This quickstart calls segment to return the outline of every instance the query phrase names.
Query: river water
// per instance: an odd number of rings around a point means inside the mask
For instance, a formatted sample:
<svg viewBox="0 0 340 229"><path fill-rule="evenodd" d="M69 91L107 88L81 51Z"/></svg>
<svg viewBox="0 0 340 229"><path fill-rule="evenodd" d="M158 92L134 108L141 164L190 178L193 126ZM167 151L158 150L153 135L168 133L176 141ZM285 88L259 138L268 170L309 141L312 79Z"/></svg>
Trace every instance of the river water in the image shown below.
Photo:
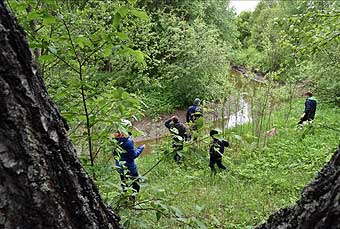
<svg viewBox="0 0 340 229"><path fill-rule="evenodd" d="M232 128L238 126L236 125L241 125L247 123L251 121L251 115L250 106L248 102L242 97L240 97L238 101L239 106L239 110L234 113L230 114L230 115L228 118L228 123L226 123L225 128Z"/></svg>
<svg viewBox="0 0 340 229"><path fill-rule="evenodd" d="M224 105L220 103L207 103L203 104L204 114L204 122L213 128L232 128L246 123L251 122L251 108L244 94L240 93L238 96L230 96L227 101ZM159 144L162 140L162 139L169 131L164 125L166 120L174 115L178 116L181 122L185 123L186 110L180 109L174 112L169 114L163 115L156 119L145 118L142 120L133 124L134 128L142 132L140 136L135 137L135 144L139 145L146 144L145 153L151 152L153 145ZM244 77L244 73L239 73L234 71L232 74L235 77ZM258 82L258 76L256 75L257 78L253 79Z"/></svg>

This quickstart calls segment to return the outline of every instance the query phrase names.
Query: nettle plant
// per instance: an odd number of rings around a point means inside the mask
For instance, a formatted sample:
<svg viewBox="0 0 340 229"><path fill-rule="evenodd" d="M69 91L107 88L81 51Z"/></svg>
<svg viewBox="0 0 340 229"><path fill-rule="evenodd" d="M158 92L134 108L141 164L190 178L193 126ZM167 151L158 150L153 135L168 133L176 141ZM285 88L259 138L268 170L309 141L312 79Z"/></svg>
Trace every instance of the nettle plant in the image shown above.
<svg viewBox="0 0 340 229"><path fill-rule="evenodd" d="M130 48L129 38L127 34L119 29L122 20L148 20L148 16L142 11L134 8L135 1L131 0L126 5L118 2L91 0L86 2L45 0L36 1L32 0L22 1L10 0L8 4L16 14L27 32L38 68L38 72L45 78L48 90L61 109L62 114L70 124L71 128L70 135L81 153L88 150L88 156L91 166L94 165L97 155L101 152L111 152L110 146L112 143L109 136L122 118L128 118L141 116L141 105L139 99L132 94L127 93L124 89L115 86L115 79L113 75L105 71L104 66L114 59L118 59L122 62L134 59L139 67L145 64L143 52Z"/></svg>

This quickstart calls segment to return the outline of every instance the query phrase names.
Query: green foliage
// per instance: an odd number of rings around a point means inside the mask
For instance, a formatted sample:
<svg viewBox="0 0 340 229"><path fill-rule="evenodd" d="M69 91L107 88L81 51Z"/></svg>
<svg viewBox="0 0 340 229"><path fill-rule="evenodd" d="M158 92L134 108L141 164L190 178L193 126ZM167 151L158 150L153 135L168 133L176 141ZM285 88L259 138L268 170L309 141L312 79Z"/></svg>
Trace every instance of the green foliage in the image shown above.
<svg viewBox="0 0 340 229"><path fill-rule="evenodd" d="M253 13L244 13L239 15L236 21L240 32L240 37L243 47L235 56L235 62L253 68L258 69L264 72L277 72L280 76L281 83L302 81L309 88L317 92L324 101L330 102L339 105L339 77L335 77L339 74L339 40L340 38L338 30L339 26L339 1L274 1L261 1Z"/></svg>
<svg viewBox="0 0 340 229"><path fill-rule="evenodd" d="M238 64L243 65L241 66L246 66L252 69L261 69L263 68L263 64L268 58L268 56L267 56L253 47L250 47L246 49L241 49L235 56L234 61Z"/></svg>
<svg viewBox="0 0 340 229"><path fill-rule="evenodd" d="M301 76L309 81L324 100L339 105L339 77L335 76L339 75L339 50L340 46L339 44L340 36L337 30L340 26L339 21L340 15L338 11L339 7L339 2L335 1L333 2L313 2L300 4L300 8L304 9L302 13L291 16L284 21L283 26L287 28L288 32L283 32L282 39L282 44L288 48L300 62L298 66Z"/></svg>
<svg viewBox="0 0 340 229"><path fill-rule="evenodd" d="M151 91L145 95L141 96L146 108L144 109L146 110L149 117L154 118L158 117L160 113L164 113L165 114L173 112L175 108L179 106L180 105L176 103L178 102L173 98L171 91L168 91L161 88L155 88L155 89Z"/></svg>
<svg viewBox="0 0 340 229"><path fill-rule="evenodd" d="M39 73L45 77L47 88L71 126L70 136L76 142L82 154L85 147L89 153L91 165L93 165L99 152L108 150L110 136L119 125L121 118L130 118L140 116L140 103L136 96L128 94L124 89L116 86L113 75L99 73L102 61L117 55L120 59L132 59L141 65L145 64L143 52L129 47L127 41L129 36L119 28L122 20L133 20L137 17L143 20L149 20L144 12L136 9L129 5L113 4L109 1L102 1L92 0L80 5L69 2L63 5L58 4L54 1L43 0L45 1L28 1L24 2L10 1L10 5L17 13L21 19L27 17L25 28L30 34L31 47L35 49L35 57L39 64Z"/></svg>
<svg viewBox="0 0 340 229"><path fill-rule="evenodd" d="M326 107L324 101L340 105L339 54L339 1L261 1L254 12L242 13L236 18L228 6L228 1L179 0L169 1L145 0L112 1L106 0L75 1L31 0L23 1L9 0L8 4L14 11L27 32L39 72L44 78L49 92L71 126L69 133L88 171L95 176L103 197L121 216L124 227L185 227L204 228L211 227L244 228L254 226L279 208L293 204L299 195L299 191L314 175L329 158L334 145L338 143L338 117L339 109ZM222 101L224 107L229 105L229 112L238 113L241 99L247 100L251 106L251 123L222 131L222 135L231 142L231 148L227 150L223 159L230 171L212 176L208 168L208 150L211 143L206 128L215 128L216 124L200 121L199 130L193 133L193 141L185 144L180 153L184 161L179 166L173 162L172 140L166 138L152 153L137 160L142 176L142 190L136 203L128 200L133 193L131 189L122 192L118 175L114 168L112 152L115 146L111 133L116 129L127 131L120 124L122 119L137 119L143 116L143 111L153 118L189 104L197 97L209 101ZM303 101L293 102L295 87L298 82L315 91L322 100L318 108L316 121L302 130L295 130L296 119L303 110ZM231 61L267 73L265 83L255 87L251 81L252 73L249 78L229 77L229 66ZM266 134L273 126L279 133L269 138ZM231 120L227 118L222 120L222 127ZM84 151L89 151L89 155L84 156Z"/></svg>
<svg viewBox="0 0 340 229"><path fill-rule="evenodd" d="M247 48L249 44L249 40L251 35L250 29L251 31L251 24L250 20L252 13L248 11L243 11L245 12L241 12L239 16L236 19L235 23L236 23L239 34L238 33L238 38L242 45L242 48Z"/></svg>
<svg viewBox="0 0 340 229"><path fill-rule="evenodd" d="M269 139L265 147L255 147L257 139L252 136L251 130L245 125L226 131L224 138L228 139L231 144L231 148L227 149L223 158L223 162L228 168L228 172L221 172L214 176L210 173L208 149L211 143L211 138L205 132L199 133L196 143L186 144L182 153L183 160L180 166L173 161L172 142L170 138L165 139L153 152L137 159L137 164L142 175L160 160L162 160L155 168L142 178L142 187L135 203L129 202L119 211L123 222L130 221L132 226L141 224L148 228L181 227L207 228L214 227L243 228L256 226L279 208L290 206L297 200L303 187L314 178L316 173L330 158L339 140L340 135L337 114L340 110L322 105L319 106L315 122L313 124L314 131L312 133L309 124L301 130L296 129L297 118L303 110L304 99L300 99L293 102L293 115L286 122L286 114L289 110L289 104L281 104L280 110L274 114L274 125L277 129L277 134ZM108 164L105 158L99 168L111 168L104 172L98 172L100 178L97 182L106 201L114 207L128 198L120 195L119 178L117 172L112 169L112 161ZM337 130L328 129L335 126Z"/></svg>
<svg viewBox="0 0 340 229"><path fill-rule="evenodd" d="M57 70L68 68L76 72L82 67L84 81L88 80L87 74L107 76L104 80L112 82L112 86L125 88L128 92L137 94L151 102L146 109L148 114L157 114L187 105L196 97L208 100L213 100L221 97L226 79L232 48L237 46L236 29L233 12L227 9L228 1L180 1L161 3L152 0L138 1L129 1L129 5L121 1L114 2L93 0L82 3L77 1L68 1L63 5L47 0L37 2L33 1L22 2L11 0L10 4L24 24L30 35L31 47L36 49L36 58L39 59L41 72L49 79L48 75ZM166 107L152 105L160 98L151 96L162 94L166 102L157 101ZM27 13L26 8L31 8L32 12ZM136 7L144 8L143 12Z"/></svg>
<svg viewBox="0 0 340 229"><path fill-rule="evenodd" d="M129 88L129 92L138 90L140 94L148 100L144 103L160 100L158 102L161 106L155 107L151 104L148 114L161 113L170 107L175 108L190 104L195 97L210 100L221 97L223 85L227 82L225 78L228 72L230 55L233 46L237 43L235 26L232 22L234 16L228 11L222 11L222 7L227 6L225 2L183 1L173 2L165 4L149 0L151 1L142 1L138 4L150 14L150 23L142 24L129 23L125 25L129 28L129 37L132 44L145 52L148 58L145 68L137 73L132 65L124 67L124 75L130 75L129 81L119 81L120 85ZM163 108L163 98L151 97L160 94L168 104Z"/></svg>

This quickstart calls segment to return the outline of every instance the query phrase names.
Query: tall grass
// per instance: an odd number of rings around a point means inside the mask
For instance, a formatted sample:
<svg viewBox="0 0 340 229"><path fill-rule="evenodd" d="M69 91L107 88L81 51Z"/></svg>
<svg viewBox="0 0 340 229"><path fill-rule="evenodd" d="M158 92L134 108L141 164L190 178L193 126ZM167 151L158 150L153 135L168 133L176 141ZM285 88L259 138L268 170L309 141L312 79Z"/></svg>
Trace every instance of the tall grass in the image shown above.
<svg viewBox="0 0 340 229"><path fill-rule="evenodd" d="M208 149L211 139L203 135L198 149L197 143L186 147L181 165L174 164L171 154L171 140L167 141L155 148L154 152L138 159L137 163L141 175L161 159L165 158L143 179L141 191L138 195L136 203L127 202L118 209L123 221L128 228L176 228L180 227L239 228L247 228L258 224L272 213L283 207L292 205L297 199L302 188L312 180L318 170L328 161L339 141L340 133L335 130L340 129L338 121L339 108L332 108L320 105L312 128L306 127L302 130L296 130L295 125L300 114L304 107L304 99L298 99L284 105L279 105L279 110L266 112L266 126L272 125L277 128L277 135L267 139L265 145L257 146L257 135L253 136L254 124L250 123L225 131L225 136L231 144L223 159L229 170L213 176L208 166L209 160ZM113 167L113 163L105 158L97 167L98 179L97 183L105 200L115 208L119 200L127 197L121 194L118 175ZM291 113L287 122L287 111ZM331 126L334 130L324 127ZM269 95L268 100L273 98Z"/></svg>

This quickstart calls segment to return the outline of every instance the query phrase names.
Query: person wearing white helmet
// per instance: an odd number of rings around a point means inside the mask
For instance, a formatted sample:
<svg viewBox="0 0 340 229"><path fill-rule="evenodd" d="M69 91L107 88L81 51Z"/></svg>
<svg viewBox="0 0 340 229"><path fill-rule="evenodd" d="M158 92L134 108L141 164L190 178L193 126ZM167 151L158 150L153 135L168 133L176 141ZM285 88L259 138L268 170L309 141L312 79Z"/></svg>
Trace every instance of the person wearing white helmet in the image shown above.
<svg viewBox="0 0 340 229"><path fill-rule="evenodd" d="M131 135L132 125L130 121L126 120L122 120L122 122L120 126L122 130L115 131L114 136L118 144L120 153L115 152L116 156L119 156L115 160L115 165L122 181L123 185L127 186L126 185L126 177L128 176L133 179L131 186L135 192L139 192L140 188L139 184L138 184L137 180L139 176L137 166L135 160L143 151L146 145L142 145L136 148L135 150L134 146L134 142Z"/></svg>
<svg viewBox="0 0 340 229"><path fill-rule="evenodd" d="M127 135L132 136L132 127L133 129L132 125L131 121L130 121L126 119L122 119L121 122L121 127L125 129L125 131L129 134Z"/></svg>

